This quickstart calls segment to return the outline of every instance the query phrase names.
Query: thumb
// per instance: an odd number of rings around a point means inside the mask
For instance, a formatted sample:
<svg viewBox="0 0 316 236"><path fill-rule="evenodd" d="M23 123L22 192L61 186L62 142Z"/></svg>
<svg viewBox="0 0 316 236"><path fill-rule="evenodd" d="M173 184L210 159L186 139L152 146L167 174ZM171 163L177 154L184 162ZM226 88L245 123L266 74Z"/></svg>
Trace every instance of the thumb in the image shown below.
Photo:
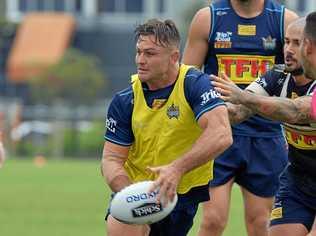
<svg viewBox="0 0 316 236"><path fill-rule="evenodd" d="M148 166L147 165L146 170L153 173L157 173L157 175L160 171L160 167L152 167Z"/></svg>

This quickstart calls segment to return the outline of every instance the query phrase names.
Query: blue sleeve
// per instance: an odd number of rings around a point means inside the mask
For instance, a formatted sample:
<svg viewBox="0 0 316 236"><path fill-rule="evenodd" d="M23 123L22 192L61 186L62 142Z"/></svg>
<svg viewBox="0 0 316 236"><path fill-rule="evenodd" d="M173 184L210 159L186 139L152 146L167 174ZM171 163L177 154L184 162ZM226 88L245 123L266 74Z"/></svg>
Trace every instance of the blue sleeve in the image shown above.
<svg viewBox="0 0 316 236"><path fill-rule="evenodd" d="M211 110L216 107L220 105L224 105L224 101L219 98L220 94L214 90L208 75L201 72L196 69L190 69L186 75L184 87L185 91L185 96L194 113L197 120L206 112Z"/></svg>
<svg viewBox="0 0 316 236"><path fill-rule="evenodd" d="M282 76L284 74L276 72L272 70L270 70L263 75L258 78L255 82L259 84L270 96L274 96L275 95L279 96L282 89L283 84L286 77Z"/></svg>
<svg viewBox="0 0 316 236"><path fill-rule="evenodd" d="M131 88L123 91L115 95L109 106L106 121L106 130L104 138L108 141L114 143L125 146L129 146L134 142L134 137L131 126L131 120L133 108L133 103L132 105L133 97L133 93Z"/></svg>

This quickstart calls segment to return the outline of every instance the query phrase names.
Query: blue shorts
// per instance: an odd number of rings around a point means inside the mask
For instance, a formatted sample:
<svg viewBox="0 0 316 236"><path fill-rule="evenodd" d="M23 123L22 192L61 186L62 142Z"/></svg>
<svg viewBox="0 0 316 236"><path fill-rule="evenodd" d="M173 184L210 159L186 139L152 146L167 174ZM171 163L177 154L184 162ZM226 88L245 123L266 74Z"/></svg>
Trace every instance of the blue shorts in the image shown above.
<svg viewBox="0 0 316 236"><path fill-rule="evenodd" d="M191 189L188 193L184 194L178 194L178 201L174 209L167 217L160 221L150 225L151 230L150 231L150 236L175 236L173 235L182 236L186 236L191 228L193 224L193 220L198 208L200 202L208 201L210 199L208 185L197 187ZM106 219L109 214L109 210L107 210Z"/></svg>
<svg viewBox="0 0 316 236"><path fill-rule="evenodd" d="M283 137L263 138L233 135L233 139L234 141L232 146L228 149L214 161L214 177L209 186L214 187L222 185L228 182L230 179L235 178L235 182L257 196L264 197L270 197L274 196L279 186L279 176L280 174L287 164L288 160L288 151L286 142Z"/></svg>
<svg viewBox="0 0 316 236"><path fill-rule="evenodd" d="M280 177L280 188L277 193L273 209L271 213L271 220L270 224L271 226L275 225L296 223L304 225L309 232L312 227L315 218L316 212L316 196L307 195L300 190L293 180L293 179L287 167Z"/></svg>

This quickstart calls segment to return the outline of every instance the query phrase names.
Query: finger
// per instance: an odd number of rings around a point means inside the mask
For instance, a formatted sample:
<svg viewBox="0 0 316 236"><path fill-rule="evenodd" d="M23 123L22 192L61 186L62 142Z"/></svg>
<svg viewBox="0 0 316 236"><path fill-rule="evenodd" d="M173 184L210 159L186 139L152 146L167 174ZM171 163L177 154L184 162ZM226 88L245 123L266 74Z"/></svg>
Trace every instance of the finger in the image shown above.
<svg viewBox="0 0 316 236"><path fill-rule="evenodd" d="M221 78L225 81L231 82L230 78L227 76L225 72L221 72L220 75Z"/></svg>
<svg viewBox="0 0 316 236"><path fill-rule="evenodd" d="M211 81L223 82L221 81L223 81L220 77L213 75L210 76Z"/></svg>
<svg viewBox="0 0 316 236"><path fill-rule="evenodd" d="M223 96L230 96L231 95L231 91L221 87L215 87L215 90L221 94Z"/></svg>
<svg viewBox="0 0 316 236"><path fill-rule="evenodd" d="M153 173L159 173L160 168L158 167L151 167L147 166L146 169L146 171Z"/></svg>
<svg viewBox="0 0 316 236"><path fill-rule="evenodd" d="M167 199L166 196L168 189L168 185L165 183L161 183L160 187L159 188L159 192L157 196L157 203L161 203L164 206L166 206L165 200Z"/></svg>
<svg viewBox="0 0 316 236"><path fill-rule="evenodd" d="M149 193L151 193L157 190L157 188L158 190L160 186L160 182L156 181L154 181L148 192Z"/></svg>
<svg viewBox="0 0 316 236"><path fill-rule="evenodd" d="M213 74L211 74L209 78L211 79L209 80L218 80L221 79L217 76Z"/></svg>
<svg viewBox="0 0 316 236"><path fill-rule="evenodd" d="M168 189L168 194L169 202L172 202L175 196L176 192L176 188L173 186Z"/></svg>
<svg viewBox="0 0 316 236"><path fill-rule="evenodd" d="M228 89L228 87L224 84L222 82L212 81L212 85L215 87L224 88L224 89Z"/></svg>
<svg viewBox="0 0 316 236"><path fill-rule="evenodd" d="M231 101L230 97L226 96L220 96L221 99L225 102L231 102Z"/></svg>

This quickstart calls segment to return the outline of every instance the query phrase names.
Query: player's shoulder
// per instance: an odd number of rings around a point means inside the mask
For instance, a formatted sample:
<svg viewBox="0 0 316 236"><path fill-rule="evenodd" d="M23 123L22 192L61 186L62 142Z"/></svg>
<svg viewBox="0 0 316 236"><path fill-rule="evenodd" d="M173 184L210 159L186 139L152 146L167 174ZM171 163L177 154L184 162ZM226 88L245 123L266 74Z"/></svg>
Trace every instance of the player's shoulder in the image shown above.
<svg viewBox="0 0 316 236"><path fill-rule="evenodd" d="M273 73L277 73L286 74L287 72L285 70L285 65L283 64L275 64L270 71Z"/></svg>
<svg viewBox="0 0 316 236"><path fill-rule="evenodd" d="M214 0L212 1L211 2L210 7L214 9L213 10L217 11L218 9L219 11L231 8L230 3L227 1L218 0Z"/></svg>
<svg viewBox="0 0 316 236"><path fill-rule="evenodd" d="M284 24L285 30L289 24L299 18L299 16L294 11L290 10L287 8L285 8L284 13Z"/></svg>
<svg viewBox="0 0 316 236"><path fill-rule="evenodd" d="M201 24L205 24L205 23L210 21L211 19L211 14L212 14L210 10L210 6L206 6L208 7L204 7L200 9L195 13L194 18L194 22Z"/></svg>
<svg viewBox="0 0 316 236"><path fill-rule="evenodd" d="M286 77L288 73L285 69L285 65L283 64L276 64L269 70L268 70L266 74L267 74L272 77Z"/></svg>
<svg viewBox="0 0 316 236"><path fill-rule="evenodd" d="M116 92L112 100L112 103L115 104L119 105L130 104L132 103L134 97L132 85L130 85L130 86L120 91Z"/></svg>
<svg viewBox="0 0 316 236"><path fill-rule="evenodd" d="M283 64L275 64L272 69L268 70L262 77L273 81L278 81L278 84L283 84L288 74L285 69L285 65Z"/></svg>
<svg viewBox="0 0 316 236"><path fill-rule="evenodd" d="M299 17L295 11L294 13L294 11L287 8L285 8L284 13L284 15L285 19L289 19L287 20L292 21L298 18L299 18Z"/></svg>
<svg viewBox="0 0 316 236"><path fill-rule="evenodd" d="M202 79L205 79L205 77L209 77L207 75L200 70L195 67L191 67L187 72L185 78L186 81L196 82Z"/></svg>

